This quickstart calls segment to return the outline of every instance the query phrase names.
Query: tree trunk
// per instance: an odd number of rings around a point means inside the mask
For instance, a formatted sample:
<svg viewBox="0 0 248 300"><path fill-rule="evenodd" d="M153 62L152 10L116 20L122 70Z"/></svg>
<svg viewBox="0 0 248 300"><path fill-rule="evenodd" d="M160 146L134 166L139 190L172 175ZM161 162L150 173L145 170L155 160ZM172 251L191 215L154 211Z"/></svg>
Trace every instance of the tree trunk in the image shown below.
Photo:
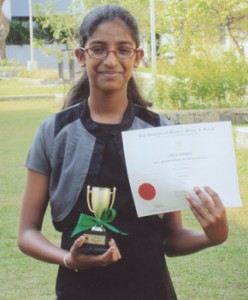
<svg viewBox="0 0 248 300"><path fill-rule="evenodd" d="M4 16L2 9L3 4L4 0L0 0L0 60L6 59L6 46L5 41L8 35L9 31L10 28L8 19Z"/></svg>

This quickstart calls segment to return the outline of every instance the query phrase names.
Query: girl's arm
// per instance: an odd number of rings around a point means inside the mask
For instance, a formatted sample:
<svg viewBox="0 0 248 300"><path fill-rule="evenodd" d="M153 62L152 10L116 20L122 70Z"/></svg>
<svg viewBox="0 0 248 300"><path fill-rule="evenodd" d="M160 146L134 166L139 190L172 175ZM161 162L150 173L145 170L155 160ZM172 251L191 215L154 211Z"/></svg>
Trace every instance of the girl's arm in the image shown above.
<svg viewBox="0 0 248 300"><path fill-rule="evenodd" d="M21 251L37 259L47 262L60 265L65 265L64 259L66 254L66 267L73 269L84 269L96 266L106 266L117 261L122 258L114 241L110 241L110 247L107 252L102 255L85 255L77 253L77 248L81 247L85 241L85 237L81 237L75 241L69 252L56 246L48 240L46 238L41 232L43 221L49 198L48 194L49 188L49 177L31 170L28 170L27 181L23 199L23 203L22 207L18 237L18 245Z"/></svg>
<svg viewBox="0 0 248 300"><path fill-rule="evenodd" d="M24 193L20 221L18 237L18 245L21 251L22 251L26 254L43 261L56 264L63 264L63 258L66 253L66 251L59 248L46 239L41 232L43 220L46 210L48 202L49 177L40 173L28 170L26 185Z"/></svg>
<svg viewBox="0 0 248 300"><path fill-rule="evenodd" d="M222 243L228 238L228 227L225 209L217 193L208 187L205 187L205 193L196 186L195 191L200 201L196 201L192 196L188 195L186 196L191 210L200 224L204 232L197 232L183 228L180 212L167 213L163 217L164 245L165 253L169 256L173 256L190 254L199 251L208 247L217 245Z"/></svg>

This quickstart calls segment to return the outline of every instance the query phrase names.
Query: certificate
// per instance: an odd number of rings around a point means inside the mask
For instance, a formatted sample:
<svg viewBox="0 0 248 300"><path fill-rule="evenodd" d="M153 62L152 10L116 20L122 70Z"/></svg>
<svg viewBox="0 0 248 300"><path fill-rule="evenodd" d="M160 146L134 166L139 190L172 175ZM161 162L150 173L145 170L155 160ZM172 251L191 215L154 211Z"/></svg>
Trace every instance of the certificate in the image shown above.
<svg viewBox="0 0 248 300"><path fill-rule="evenodd" d="M214 189L219 195L226 207L238 207L242 206L239 189L235 155L233 141L231 122L215 122L211 123L189 124L183 125L167 126L128 131L122 133L127 170L132 193L136 208L139 217L181 210L188 208L188 204L185 198L185 194L192 194L197 198L193 190L196 185L202 188L207 185Z"/></svg>

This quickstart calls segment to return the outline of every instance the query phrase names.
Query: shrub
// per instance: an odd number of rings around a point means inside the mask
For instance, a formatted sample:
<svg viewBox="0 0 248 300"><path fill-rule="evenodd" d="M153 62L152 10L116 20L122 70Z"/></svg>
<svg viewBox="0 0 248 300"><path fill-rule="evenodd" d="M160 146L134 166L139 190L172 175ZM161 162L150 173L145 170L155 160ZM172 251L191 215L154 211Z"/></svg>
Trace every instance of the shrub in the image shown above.
<svg viewBox="0 0 248 300"><path fill-rule="evenodd" d="M10 22L10 31L8 36L6 40L6 44L16 45L20 45L29 44L30 40L29 21L26 17L21 19L17 19ZM44 42L48 43L53 39L50 27L48 25L48 27L44 29L40 20L35 20L37 21L33 24L34 26L34 38L42 40L42 45Z"/></svg>
<svg viewBox="0 0 248 300"><path fill-rule="evenodd" d="M29 44L29 25L28 21L14 20L13 19L10 23L10 31L8 36L6 40L6 44L21 45L25 44Z"/></svg>
<svg viewBox="0 0 248 300"><path fill-rule="evenodd" d="M165 61L159 61L158 65L160 70L164 77L154 77L147 85L147 80L141 83L141 88L146 96L159 108L185 109L202 108L209 108L234 107L247 106L248 68L248 63L243 59L237 59L233 53L225 53L219 57L197 56L182 56L177 59L175 65L170 65Z"/></svg>
<svg viewBox="0 0 248 300"><path fill-rule="evenodd" d="M9 60L3 59L4 60L0 60L0 67L18 67L22 66L21 64L13 60Z"/></svg>
<svg viewBox="0 0 248 300"><path fill-rule="evenodd" d="M220 107L227 107L232 106L243 100L246 94L246 86L248 86L248 64L243 60L238 61L236 57L233 54L227 53L224 56L218 59L211 59L198 58L193 61L192 71L189 73L191 94L194 102L201 101L199 102L205 103L209 106Z"/></svg>

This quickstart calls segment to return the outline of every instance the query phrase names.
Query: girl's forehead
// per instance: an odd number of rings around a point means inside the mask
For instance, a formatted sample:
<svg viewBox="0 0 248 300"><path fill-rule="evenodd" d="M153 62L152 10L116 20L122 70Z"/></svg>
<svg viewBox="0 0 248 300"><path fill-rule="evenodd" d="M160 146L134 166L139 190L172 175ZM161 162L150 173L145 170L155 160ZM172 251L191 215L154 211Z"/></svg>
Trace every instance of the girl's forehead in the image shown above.
<svg viewBox="0 0 248 300"><path fill-rule="evenodd" d="M119 20L113 20L111 21L105 21L99 24L96 28L94 32L89 36L87 40L87 44L90 43L101 41L102 42L125 42L125 41L129 43L135 44L135 41L134 41L131 33L129 28L126 24Z"/></svg>

